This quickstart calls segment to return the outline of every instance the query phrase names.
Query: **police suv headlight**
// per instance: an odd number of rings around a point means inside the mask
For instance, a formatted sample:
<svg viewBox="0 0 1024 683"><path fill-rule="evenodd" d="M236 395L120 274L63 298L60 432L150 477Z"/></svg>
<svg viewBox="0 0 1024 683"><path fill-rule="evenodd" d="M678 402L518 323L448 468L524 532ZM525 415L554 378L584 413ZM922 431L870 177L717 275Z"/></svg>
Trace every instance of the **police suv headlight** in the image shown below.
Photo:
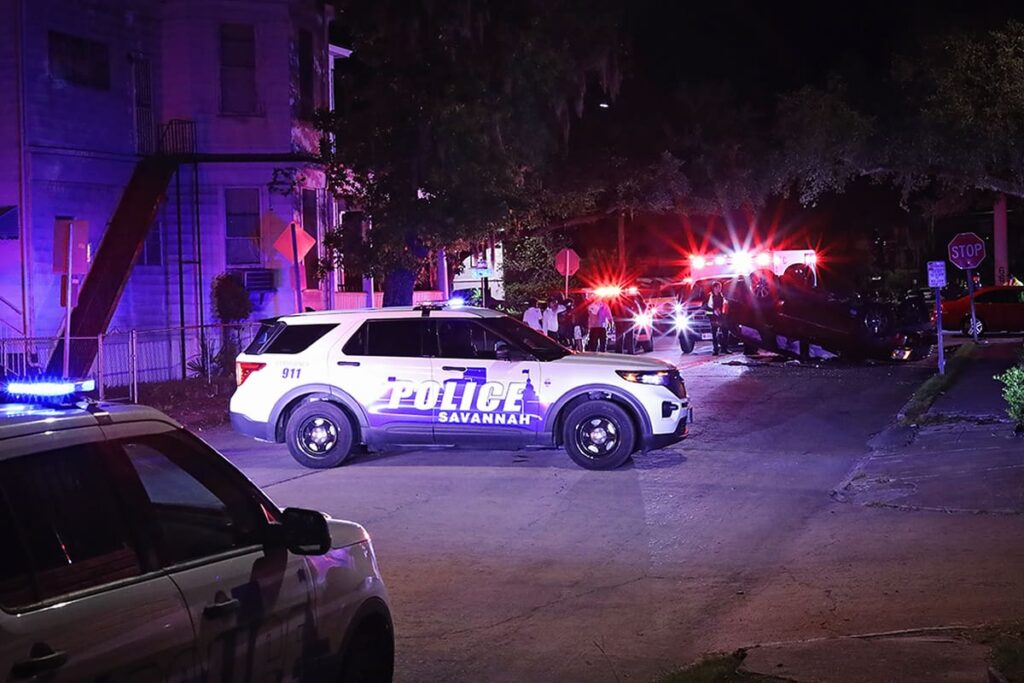
<svg viewBox="0 0 1024 683"><path fill-rule="evenodd" d="M690 329L691 325L689 316L684 314L677 314L674 318L674 326L677 331L684 331Z"/></svg>
<svg viewBox="0 0 1024 683"><path fill-rule="evenodd" d="M627 381L631 382L659 386L657 385L667 386L670 381L671 375L670 371L647 371L617 370L617 374Z"/></svg>

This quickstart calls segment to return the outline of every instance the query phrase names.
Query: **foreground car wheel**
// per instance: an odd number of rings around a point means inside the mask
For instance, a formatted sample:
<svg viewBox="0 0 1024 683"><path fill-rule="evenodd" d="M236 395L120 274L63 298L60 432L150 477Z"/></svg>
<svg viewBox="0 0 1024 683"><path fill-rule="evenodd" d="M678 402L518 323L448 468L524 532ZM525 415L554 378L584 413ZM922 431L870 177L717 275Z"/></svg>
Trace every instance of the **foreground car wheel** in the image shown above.
<svg viewBox="0 0 1024 683"><path fill-rule="evenodd" d="M294 459L305 467L319 469L337 467L351 454L353 442L353 429L348 417L340 408L326 401L313 401L300 406L291 414L286 425L286 441L290 452Z"/></svg>
<svg viewBox="0 0 1024 683"><path fill-rule="evenodd" d="M353 636L343 660L341 676L341 683L391 683L393 676L393 638L389 628L382 624L373 622L360 627Z"/></svg>
<svg viewBox="0 0 1024 683"><path fill-rule="evenodd" d="M596 470L614 469L623 464L633 452L636 435L632 420L623 408L609 401L593 400L582 403L571 409L565 419L562 436L565 449L575 463L587 469Z"/></svg>

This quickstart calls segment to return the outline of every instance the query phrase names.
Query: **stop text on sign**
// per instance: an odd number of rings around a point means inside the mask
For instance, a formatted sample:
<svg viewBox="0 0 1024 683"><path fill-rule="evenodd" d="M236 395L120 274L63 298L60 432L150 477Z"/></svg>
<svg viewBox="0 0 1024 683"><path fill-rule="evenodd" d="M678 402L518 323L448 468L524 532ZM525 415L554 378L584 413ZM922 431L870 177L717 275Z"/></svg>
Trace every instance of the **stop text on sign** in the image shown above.
<svg viewBox="0 0 1024 683"><path fill-rule="evenodd" d="M984 250L984 246L980 244L965 244L963 245L954 245L950 247L950 254L954 259L959 260L973 261L983 254Z"/></svg>

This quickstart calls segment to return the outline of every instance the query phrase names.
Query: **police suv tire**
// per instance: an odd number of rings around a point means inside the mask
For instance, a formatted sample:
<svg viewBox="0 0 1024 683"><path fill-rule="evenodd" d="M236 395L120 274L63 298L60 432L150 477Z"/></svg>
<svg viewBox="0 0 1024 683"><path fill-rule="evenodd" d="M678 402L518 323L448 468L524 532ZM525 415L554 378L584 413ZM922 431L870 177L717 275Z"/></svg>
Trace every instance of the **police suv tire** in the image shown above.
<svg viewBox="0 0 1024 683"><path fill-rule="evenodd" d="M345 461L352 452L354 437L352 423L344 411L335 405L327 401L318 400L305 403L296 408L288 418L285 428L286 441L292 457L303 466L315 469L324 469L336 467Z"/></svg>
<svg viewBox="0 0 1024 683"><path fill-rule="evenodd" d="M695 344L695 339L685 334L680 334L678 338L681 351L685 354L689 354L694 350Z"/></svg>
<svg viewBox="0 0 1024 683"><path fill-rule="evenodd" d="M631 456L637 436L632 420L624 409L611 401L602 400L587 400L570 409L563 423L563 445L567 453L576 464L589 470L606 470L618 468Z"/></svg>

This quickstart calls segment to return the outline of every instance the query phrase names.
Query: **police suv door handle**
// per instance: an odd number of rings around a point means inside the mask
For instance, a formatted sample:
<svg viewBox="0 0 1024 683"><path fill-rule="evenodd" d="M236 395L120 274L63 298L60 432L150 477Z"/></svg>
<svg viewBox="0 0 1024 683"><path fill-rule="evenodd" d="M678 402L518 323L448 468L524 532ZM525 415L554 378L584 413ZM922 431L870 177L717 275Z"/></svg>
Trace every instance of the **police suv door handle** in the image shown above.
<svg viewBox="0 0 1024 683"><path fill-rule="evenodd" d="M450 372L465 372L467 367L460 366L442 366L442 370Z"/></svg>
<svg viewBox="0 0 1024 683"><path fill-rule="evenodd" d="M337 366L354 367L359 367L361 362L354 361L337 361Z"/></svg>

